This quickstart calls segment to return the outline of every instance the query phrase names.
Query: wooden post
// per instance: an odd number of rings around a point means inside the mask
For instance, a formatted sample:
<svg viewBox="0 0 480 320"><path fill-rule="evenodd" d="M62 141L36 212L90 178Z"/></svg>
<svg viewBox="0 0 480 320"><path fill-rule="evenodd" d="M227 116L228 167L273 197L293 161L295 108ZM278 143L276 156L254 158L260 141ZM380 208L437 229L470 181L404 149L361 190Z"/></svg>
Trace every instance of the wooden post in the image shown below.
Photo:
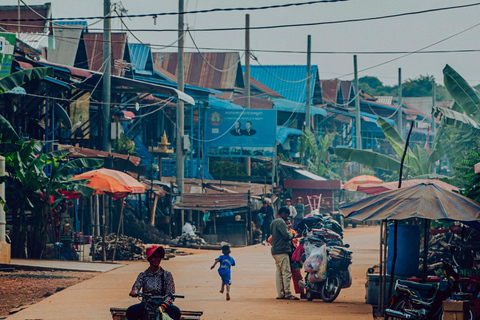
<svg viewBox="0 0 480 320"><path fill-rule="evenodd" d="M112 260L113 263L115 259L115 257L117 246L119 233L120 231L120 227L122 223L123 216L124 200L125 199L121 199L120 212L119 219L116 236L115 242L113 255Z"/></svg>
<svg viewBox="0 0 480 320"><path fill-rule="evenodd" d="M151 209L149 225L151 226L155 226L155 216L156 208L158 200L158 198L157 196L153 191L152 194L154 198L153 204Z"/></svg>

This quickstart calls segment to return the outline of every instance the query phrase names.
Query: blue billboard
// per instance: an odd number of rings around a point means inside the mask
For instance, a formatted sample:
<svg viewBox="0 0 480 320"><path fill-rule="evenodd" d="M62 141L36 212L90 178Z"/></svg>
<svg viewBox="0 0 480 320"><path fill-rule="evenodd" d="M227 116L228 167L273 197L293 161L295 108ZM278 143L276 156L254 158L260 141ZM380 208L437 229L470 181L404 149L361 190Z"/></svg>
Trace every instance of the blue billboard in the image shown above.
<svg viewBox="0 0 480 320"><path fill-rule="evenodd" d="M206 112L205 141L205 149L208 156L245 157L273 157L275 153L276 137L276 129L277 117L276 110L255 110L249 109L239 110L211 109Z"/></svg>

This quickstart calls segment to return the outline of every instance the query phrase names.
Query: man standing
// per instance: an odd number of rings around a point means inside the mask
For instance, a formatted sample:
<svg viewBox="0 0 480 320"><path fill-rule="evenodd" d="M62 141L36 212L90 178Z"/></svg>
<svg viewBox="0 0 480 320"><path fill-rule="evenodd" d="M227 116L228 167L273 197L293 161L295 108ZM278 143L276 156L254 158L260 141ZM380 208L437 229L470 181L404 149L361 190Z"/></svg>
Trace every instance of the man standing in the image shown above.
<svg viewBox="0 0 480 320"><path fill-rule="evenodd" d="M262 216L262 221L263 221L261 226L262 236L262 244L265 245L270 235L270 225L274 219L274 216L273 209L270 205L266 200L263 200L262 203L263 205L259 212Z"/></svg>
<svg viewBox="0 0 480 320"><path fill-rule="evenodd" d="M297 215L297 212L295 208L292 204L292 200L289 198L288 197L285 201L285 204L286 206L289 210L289 218L291 221L295 221L294 220Z"/></svg>
<svg viewBox="0 0 480 320"><path fill-rule="evenodd" d="M290 288L291 274L289 254L291 253L291 239L295 236L289 231L285 221L288 217L290 213L289 209L283 206L279 211L277 216L270 225L270 231L272 235L272 247L271 252L276 264L276 277L277 299L296 300L300 300L292 294Z"/></svg>

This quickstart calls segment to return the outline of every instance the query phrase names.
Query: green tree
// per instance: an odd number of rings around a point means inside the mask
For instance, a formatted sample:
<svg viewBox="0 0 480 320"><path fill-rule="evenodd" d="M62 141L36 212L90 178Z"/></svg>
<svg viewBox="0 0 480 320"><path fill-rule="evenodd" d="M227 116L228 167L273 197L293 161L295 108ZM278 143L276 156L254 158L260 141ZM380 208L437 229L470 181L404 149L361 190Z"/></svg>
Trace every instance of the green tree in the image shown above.
<svg viewBox="0 0 480 320"><path fill-rule="evenodd" d="M25 243L29 258L41 258L44 252L47 236L46 231L48 222L51 217L51 210L57 206L59 202L65 198L58 190L75 191L89 197L93 191L90 187L86 186L87 180L71 180L76 170L99 167L103 164L103 160L84 158L66 162L65 158L68 154L69 150L61 150L48 153L42 153L42 144L33 140L28 142L21 140L6 119L0 116L0 129L2 133L0 137L0 155L5 156L7 177L1 177L1 182L6 182L6 195L4 201L6 211L12 216L13 223L12 246L12 257L25 257Z"/></svg>

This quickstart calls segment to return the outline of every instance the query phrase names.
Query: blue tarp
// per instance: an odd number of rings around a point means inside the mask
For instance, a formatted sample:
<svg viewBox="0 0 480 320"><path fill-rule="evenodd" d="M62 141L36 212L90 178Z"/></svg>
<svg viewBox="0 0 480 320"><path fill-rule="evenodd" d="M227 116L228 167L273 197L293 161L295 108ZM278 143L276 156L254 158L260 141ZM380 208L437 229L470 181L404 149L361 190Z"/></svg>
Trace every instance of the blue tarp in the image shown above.
<svg viewBox="0 0 480 320"><path fill-rule="evenodd" d="M305 103L300 103L292 101L285 99L272 99L272 100L274 104L274 109L278 110L279 111L291 112L300 113L305 113ZM313 106L311 106L311 116L318 115L326 116L328 112L324 109L319 107Z"/></svg>
<svg viewBox="0 0 480 320"><path fill-rule="evenodd" d="M223 109L238 109L240 110L245 109L242 106L220 99L210 96L209 97L209 107Z"/></svg>
<svg viewBox="0 0 480 320"><path fill-rule="evenodd" d="M378 118L378 116L368 113L364 112L360 112L360 114L362 117L364 122L372 122L378 125L376 122ZM383 118L385 120L391 125L393 126L395 125L395 121L391 119Z"/></svg>
<svg viewBox="0 0 480 320"><path fill-rule="evenodd" d="M303 134L301 130L287 127L281 126L277 126L277 135L276 140L281 144L283 144L289 135L293 135L302 136Z"/></svg>

